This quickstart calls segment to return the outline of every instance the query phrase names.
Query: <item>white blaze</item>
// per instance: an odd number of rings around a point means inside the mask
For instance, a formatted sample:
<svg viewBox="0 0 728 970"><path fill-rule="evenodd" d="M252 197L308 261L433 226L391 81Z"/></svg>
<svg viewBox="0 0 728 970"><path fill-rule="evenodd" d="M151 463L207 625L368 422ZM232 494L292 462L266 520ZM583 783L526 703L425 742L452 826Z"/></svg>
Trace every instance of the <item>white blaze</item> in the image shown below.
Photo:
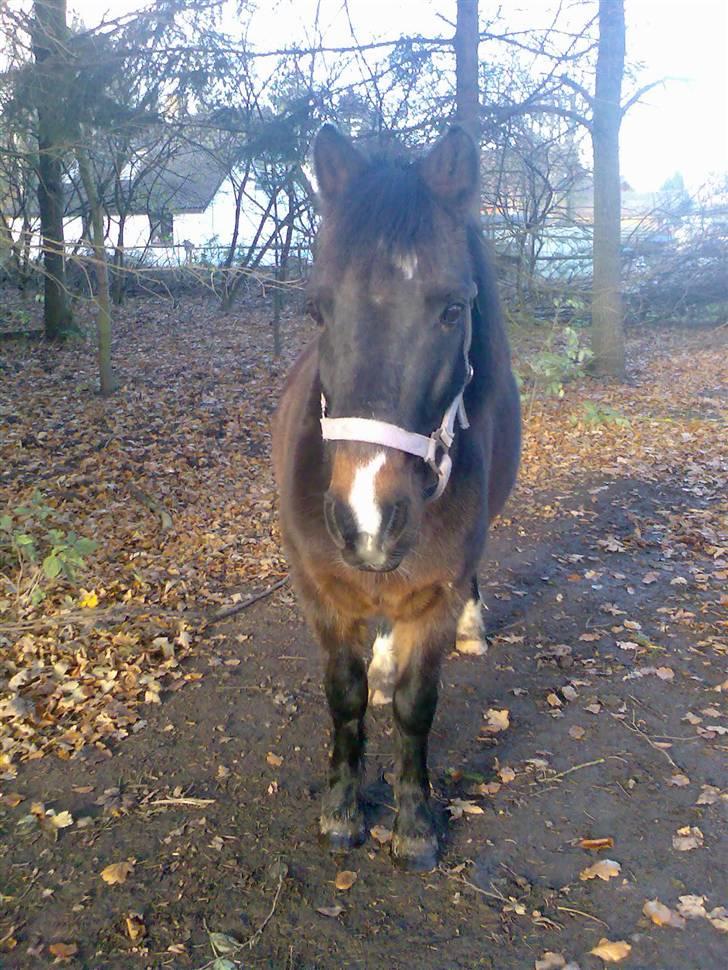
<svg viewBox="0 0 728 970"><path fill-rule="evenodd" d="M386 454L380 450L366 465L357 468L353 480L348 502L360 532L374 536L378 535L381 525L381 510L376 498L375 482L376 476L386 462Z"/></svg>
<svg viewBox="0 0 728 970"><path fill-rule="evenodd" d="M416 253L412 252L407 253L405 252L394 257L394 264L402 273L406 279L411 280L413 279L418 265L418 261Z"/></svg>

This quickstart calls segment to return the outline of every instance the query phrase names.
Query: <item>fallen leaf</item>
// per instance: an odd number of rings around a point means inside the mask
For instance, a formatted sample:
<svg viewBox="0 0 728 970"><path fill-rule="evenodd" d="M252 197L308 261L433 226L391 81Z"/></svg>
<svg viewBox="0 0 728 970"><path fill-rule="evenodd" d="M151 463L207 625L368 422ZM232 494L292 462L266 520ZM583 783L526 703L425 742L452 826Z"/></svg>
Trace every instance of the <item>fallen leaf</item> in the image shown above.
<svg viewBox="0 0 728 970"><path fill-rule="evenodd" d="M654 571L650 571L646 573L641 582L646 585L652 584L658 581L659 577L658 573Z"/></svg>
<svg viewBox="0 0 728 970"><path fill-rule="evenodd" d="M610 941L605 938L601 938L597 946L592 949L590 953L601 958L605 963L614 963L619 962L629 955L632 949L631 945L624 941Z"/></svg>
<svg viewBox="0 0 728 970"><path fill-rule="evenodd" d="M216 957L222 956L235 953L241 948L240 942L230 935L220 932L208 932L209 941Z"/></svg>
<svg viewBox="0 0 728 970"><path fill-rule="evenodd" d="M685 918L672 910L657 899L645 901L642 911L653 923L659 926L667 926L679 929L684 929L686 922Z"/></svg>
<svg viewBox="0 0 728 970"><path fill-rule="evenodd" d="M59 829L63 829L72 826L74 821L70 811L64 811L56 813L51 809L46 813L46 817L54 828Z"/></svg>
<svg viewBox="0 0 728 970"><path fill-rule="evenodd" d="M502 786L500 782L493 781L491 782L479 784L476 789L477 793L490 796L497 794L501 790Z"/></svg>
<svg viewBox="0 0 728 970"><path fill-rule="evenodd" d="M509 717L509 709L488 709L484 715L487 722L484 729L488 733L498 733L509 728L510 724Z"/></svg>
<svg viewBox="0 0 728 970"><path fill-rule="evenodd" d="M562 702L556 693L550 691L547 695L546 700L549 706L553 707L558 708L562 706Z"/></svg>
<svg viewBox="0 0 728 970"><path fill-rule="evenodd" d="M458 819L462 817L463 813L477 815L484 814L484 810L477 804L470 800L454 798L447 807L447 811L451 812L451 818Z"/></svg>
<svg viewBox="0 0 728 970"><path fill-rule="evenodd" d="M582 740L585 736L586 732L584 728L578 725L574 725L570 727L568 733L570 737L576 740Z"/></svg>
<svg viewBox="0 0 728 970"><path fill-rule="evenodd" d="M581 871L579 877L583 881L589 880L597 877L605 881L615 877L621 872L621 865L613 860L605 859L597 862Z"/></svg>
<svg viewBox="0 0 728 970"><path fill-rule="evenodd" d="M721 906L715 908L707 914L707 917L713 927L722 931L723 932L728 932L728 909Z"/></svg>
<svg viewBox="0 0 728 970"><path fill-rule="evenodd" d="M541 958L535 961L535 970L563 970L566 963L565 957L561 954L550 951L545 951Z"/></svg>
<svg viewBox="0 0 728 970"><path fill-rule="evenodd" d="M579 843L580 847L585 849L599 851L603 849L612 848L614 845L614 839L611 837L603 837L601 838L582 838Z"/></svg>
<svg viewBox="0 0 728 970"><path fill-rule="evenodd" d="M383 845L391 842L393 835L392 831L381 825L375 825L370 828L370 833L373 839L380 844Z"/></svg>
<svg viewBox="0 0 728 970"><path fill-rule="evenodd" d="M64 943L60 942L49 945L49 952L59 961L69 961L78 951L78 946L74 943Z"/></svg>
<svg viewBox="0 0 728 970"><path fill-rule="evenodd" d="M283 758L279 756L272 752L268 752L266 756L266 760L269 765L276 767L280 767L283 763Z"/></svg>
<svg viewBox="0 0 728 970"><path fill-rule="evenodd" d="M702 832L698 826L686 826L677 830L676 834L672 838L672 844L675 849L679 851L688 851L703 846L704 842L704 837Z"/></svg>
<svg viewBox="0 0 728 970"><path fill-rule="evenodd" d="M684 917L689 918L707 917L707 913L704 906L705 900L704 896L692 894L688 894L680 896L677 908L679 913Z"/></svg>
<svg viewBox="0 0 728 970"><path fill-rule="evenodd" d="M685 774L681 773L676 773L669 778L667 784L676 787L682 787L686 786L690 784L690 780Z"/></svg>
<svg viewBox="0 0 728 970"><path fill-rule="evenodd" d="M358 879L358 875L355 871L347 870L342 870L337 873L335 880L335 886L337 890L344 891L349 891Z"/></svg>
<svg viewBox="0 0 728 970"><path fill-rule="evenodd" d="M674 671L669 667L665 666L661 666L656 668L655 672L658 678L664 681L672 681L674 678Z"/></svg>
<svg viewBox="0 0 728 970"><path fill-rule="evenodd" d="M699 796L696 802L697 805L714 804L720 799L721 791L718 787L710 785L703 785Z"/></svg>
<svg viewBox="0 0 728 970"><path fill-rule="evenodd" d="M128 936L132 943L136 943L147 935L147 929L142 915L138 913L130 913L125 918L125 929Z"/></svg>
<svg viewBox="0 0 728 970"><path fill-rule="evenodd" d="M129 860L111 864L104 868L100 874L103 881L110 885L120 884L124 883L133 870L135 865L136 859Z"/></svg>
<svg viewBox="0 0 728 970"><path fill-rule="evenodd" d="M343 906L337 904L330 906L322 906L316 908L316 912L326 917L335 918L339 916L344 910Z"/></svg>
<svg viewBox="0 0 728 970"><path fill-rule="evenodd" d="M501 780L505 785L511 782L516 778L516 774L514 770L508 766L504 766L498 771L498 775Z"/></svg>
<svg viewBox="0 0 728 970"><path fill-rule="evenodd" d="M11 808L17 807L21 802L25 800L26 797L16 792L8 792L1 797L4 804Z"/></svg>
<svg viewBox="0 0 728 970"><path fill-rule="evenodd" d="M87 591L82 589L81 592L82 595L79 602L80 608L93 609L98 606L99 599L98 594L94 591Z"/></svg>

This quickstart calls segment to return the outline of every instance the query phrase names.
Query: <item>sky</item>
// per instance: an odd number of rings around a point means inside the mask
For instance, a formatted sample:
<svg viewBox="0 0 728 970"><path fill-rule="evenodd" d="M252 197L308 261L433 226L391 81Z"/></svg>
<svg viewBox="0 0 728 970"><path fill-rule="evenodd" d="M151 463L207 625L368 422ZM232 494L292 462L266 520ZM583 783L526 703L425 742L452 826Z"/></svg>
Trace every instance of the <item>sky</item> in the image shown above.
<svg viewBox="0 0 728 970"><path fill-rule="evenodd" d="M728 0L625 0L628 62L641 64L635 81L625 81L624 96L628 97L636 87L665 77L670 79L650 92L624 118L621 142L622 177L637 191L655 191L678 170L690 189L697 189L713 175L728 172ZM455 16L455 0L349 0L349 8L359 42L414 32L432 36L452 31L437 13L452 21ZM303 25L311 22L318 0L260 0L249 37L259 48L284 46L303 40ZM498 0L480 0L481 21L500 7L506 10L509 22L523 26L545 25L556 0L526 0L504 5ZM138 8L140 0L69 0L69 13L78 13L87 25L97 23L106 10L111 18ZM321 18L325 44L350 43L349 28L341 0L320 0ZM576 22L583 19L585 3L572 0L570 7Z"/></svg>

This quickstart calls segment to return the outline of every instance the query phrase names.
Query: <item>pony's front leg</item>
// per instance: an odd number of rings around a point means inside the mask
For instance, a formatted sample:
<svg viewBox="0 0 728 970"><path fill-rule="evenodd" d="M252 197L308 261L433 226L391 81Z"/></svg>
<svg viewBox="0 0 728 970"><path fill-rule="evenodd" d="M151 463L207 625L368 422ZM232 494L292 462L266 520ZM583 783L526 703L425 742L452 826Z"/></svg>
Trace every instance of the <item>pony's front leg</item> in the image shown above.
<svg viewBox="0 0 728 970"><path fill-rule="evenodd" d="M331 753L328 790L324 797L320 822L321 835L333 851L342 851L362 843L365 838L364 818L359 802L359 788L363 762L365 737L364 720L368 697L366 668L361 654L364 626L359 623L348 623L344 629L337 631L333 626L317 624L319 638L326 653L325 688L333 723L333 741Z"/></svg>
<svg viewBox="0 0 728 970"><path fill-rule="evenodd" d="M408 629L395 627L394 644L398 665L398 675L393 698L393 710L398 738L399 767L396 785L397 811L393 832L392 853L395 861L408 868L426 870L434 868L438 859L438 840L429 801L429 778L427 764L428 737L437 705L439 672L442 655L453 639L454 629L448 629L433 637L432 631L420 642L412 642L424 632L414 624L407 624Z"/></svg>

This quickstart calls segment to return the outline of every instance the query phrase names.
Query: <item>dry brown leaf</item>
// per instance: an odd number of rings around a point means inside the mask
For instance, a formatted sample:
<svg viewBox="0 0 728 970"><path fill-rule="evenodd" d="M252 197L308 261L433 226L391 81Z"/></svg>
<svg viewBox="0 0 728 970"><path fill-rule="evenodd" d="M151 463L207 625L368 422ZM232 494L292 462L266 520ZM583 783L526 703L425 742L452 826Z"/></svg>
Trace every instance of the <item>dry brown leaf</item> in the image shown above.
<svg viewBox="0 0 728 970"><path fill-rule="evenodd" d="M713 927L723 932L728 932L728 909L725 907L719 906L707 913L707 918Z"/></svg>
<svg viewBox="0 0 728 970"><path fill-rule="evenodd" d="M696 802L697 805L714 804L718 801L721 795L721 791L718 787L710 785L703 785L699 796Z"/></svg>
<svg viewBox="0 0 728 970"><path fill-rule="evenodd" d="M631 951L632 947L625 941L610 941L605 938L601 938L597 946L592 949L590 953L599 957L606 963L614 963L619 962L627 957Z"/></svg>
<svg viewBox="0 0 728 970"><path fill-rule="evenodd" d="M78 946L74 943L67 943L60 942L49 945L48 950L59 962L66 962L73 958L78 953Z"/></svg>
<svg viewBox="0 0 728 970"><path fill-rule="evenodd" d="M614 839L611 837L602 837L600 838L582 838L579 842L580 847L585 849L598 851L605 849L612 848L614 845Z"/></svg>
<svg viewBox="0 0 728 970"><path fill-rule="evenodd" d="M280 767L283 763L283 758L277 755L273 752L269 751L266 756L266 760L268 764L274 767Z"/></svg>
<svg viewBox="0 0 728 970"><path fill-rule="evenodd" d="M549 951L545 951L541 958L535 961L535 970L563 970L566 964L566 960L562 954Z"/></svg>
<svg viewBox="0 0 728 970"><path fill-rule="evenodd" d="M340 904L336 904L331 906L326 906L316 907L316 912L326 917L332 918L336 918L344 911L344 907Z"/></svg>
<svg viewBox="0 0 728 970"><path fill-rule="evenodd" d="M358 879L358 875L355 871L347 870L342 870L337 873L335 880L335 886L337 890L344 891L349 891Z"/></svg>
<svg viewBox="0 0 728 970"><path fill-rule="evenodd" d="M686 786L690 784L690 780L685 774L681 773L674 773L668 780L668 785L678 787L682 787Z"/></svg>
<svg viewBox="0 0 728 970"><path fill-rule="evenodd" d="M576 740L582 740L585 736L586 732L584 728L578 725L574 725L570 727L568 733L570 737Z"/></svg>
<svg viewBox="0 0 728 970"><path fill-rule="evenodd" d="M513 781L516 777L516 773L512 768L508 766L504 766L498 771L498 775L501 780L505 785Z"/></svg>
<svg viewBox="0 0 728 970"><path fill-rule="evenodd" d="M132 943L136 943L147 935L147 929L142 914L136 913L129 913L125 918L125 931Z"/></svg>
<svg viewBox="0 0 728 970"><path fill-rule="evenodd" d="M597 862L581 871L579 877L583 881L589 880L597 877L605 881L615 877L621 872L621 865L613 860L605 859Z"/></svg>
<svg viewBox="0 0 728 970"><path fill-rule="evenodd" d="M373 839L380 844L383 845L391 842L393 835L392 830L380 825L375 825L370 828L370 833Z"/></svg>
<svg viewBox="0 0 728 970"><path fill-rule="evenodd" d="M678 912L684 917L691 918L707 917L707 913L704 906L705 900L704 896L692 894L678 896L679 901L677 908Z"/></svg>
<svg viewBox="0 0 728 970"><path fill-rule="evenodd" d="M17 807L21 802L25 800L25 797L17 792L8 792L1 797L4 804L11 808Z"/></svg>
<svg viewBox="0 0 728 970"><path fill-rule="evenodd" d="M487 733L498 733L509 728L510 724L508 709L491 709L487 710L484 716L487 722L484 729Z"/></svg>
<svg viewBox="0 0 728 970"><path fill-rule="evenodd" d="M110 864L101 871L100 875L103 881L109 885L115 885L124 883L133 870L135 865L136 859L131 859L126 861Z"/></svg>
<svg viewBox="0 0 728 970"><path fill-rule="evenodd" d="M674 672L671 667L665 666L657 667L655 672L658 678L664 681L672 681L674 678Z"/></svg>
<svg viewBox="0 0 728 970"><path fill-rule="evenodd" d="M642 911L653 923L659 926L667 926L679 929L684 929L686 922L685 918L672 910L657 899L645 901Z"/></svg>
<svg viewBox="0 0 728 970"><path fill-rule="evenodd" d="M703 846L704 842L704 837L702 832L698 826L684 826L677 830L676 834L672 838L672 842L673 848L679 851L688 851Z"/></svg>
<svg viewBox="0 0 728 970"><path fill-rule="evenodd" d="M447 807L447 811L451 813L451 818L456 819L462 818L463 814L479 815L484 814L484 810L473 801L459 798L454 798Z"/></svg>

